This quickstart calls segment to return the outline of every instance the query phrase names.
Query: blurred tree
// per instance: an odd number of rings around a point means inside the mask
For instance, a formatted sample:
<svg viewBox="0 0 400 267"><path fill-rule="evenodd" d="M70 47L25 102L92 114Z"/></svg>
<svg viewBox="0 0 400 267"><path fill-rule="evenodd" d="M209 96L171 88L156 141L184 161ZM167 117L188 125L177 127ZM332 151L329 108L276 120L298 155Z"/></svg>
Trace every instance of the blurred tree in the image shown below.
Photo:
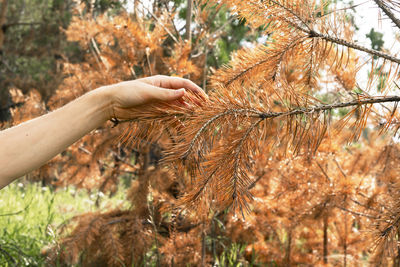
<svg viewBox="0 0 400 267"><path fill-rule="evenodd" d="M372 27L370 31L367 35L366 33L366 37L370 39L371 43L371 47L374 49L379 51L382 50L384 43L383 37L383 33L378 32L373 28Z"/></svg>

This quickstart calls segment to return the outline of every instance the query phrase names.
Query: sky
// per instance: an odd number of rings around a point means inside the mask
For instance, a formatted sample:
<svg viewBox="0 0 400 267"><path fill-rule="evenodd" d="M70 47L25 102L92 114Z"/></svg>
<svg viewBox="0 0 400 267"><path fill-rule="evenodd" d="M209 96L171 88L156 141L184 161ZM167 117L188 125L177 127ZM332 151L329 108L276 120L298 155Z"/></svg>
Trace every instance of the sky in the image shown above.
<svg viewBox="0 0 400 267"><path fill-rule="evenodd" d="M389 19L383 14L379 15L379 10L373 0L366 1L364 0L355 0L353 5L360 5L355 8L356 10L355 19L355 23L359 28L355 36L358 41L364 45L370 47L370 41L366 38L366 34L368 34L371 28L374 28L375 30L384 34L384 47L390 51L394 53L399 50L400 45L395 39L395 33L400 34L400 29L396 29Z"/></svg>
<svg viewBox="0 0 400 267"><path fill-rule="evenodd" d="M395 32L400 33L400 31L395 29L389 19L384 16L386 15L379 16L379 10L373 0L353 0L353 5L357 5L356 9L355 18L355 22L359 29L355 34L354 38L358 43L368 47L370 47L370 41L366 36L372 28L379 32L384 33L384 47L390 51L394 51L392 52L395 53L395 51L400 51L400 45L395 39ZM128 1L127 6L128 10L132 11L133 1ZM150 0L142 0L141 2L146 5L149 5ZM400 19L400 14L399 12L398 16ZM343 1L348 3L348 0Z"/></svg>

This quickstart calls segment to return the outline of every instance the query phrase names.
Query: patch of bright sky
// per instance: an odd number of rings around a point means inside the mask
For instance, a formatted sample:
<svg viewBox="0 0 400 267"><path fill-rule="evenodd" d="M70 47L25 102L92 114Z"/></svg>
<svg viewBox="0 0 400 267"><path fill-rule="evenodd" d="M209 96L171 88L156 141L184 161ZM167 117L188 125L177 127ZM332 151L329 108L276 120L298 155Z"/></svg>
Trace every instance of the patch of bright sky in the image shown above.
<svg viewBox="0 0 400 267"><path fill-rule="evenodd" d="M354 14L355 18L355 23L359 29L355 34L354 39L359 43L367 47L371 46L370 40L366 36L370 31L373 27L375 30L384 34L383 41L384 39L384 47L395 54L395 52L399 51L400 46L398 41L396 41L395 36L399 33L399 29L395 28L393 23L384 14L380 14L379 8L377 6L374 1L357 0L353 1L353 5L359 5L355 7L356 13Z"/></svg>
<svg viewBox="0 0 400 267"><path fill-rule="evenodd" d="M396 37L400 32L387 16L380 11L374 1L370 0L354 0L351 5L355 6L355 12L350 11L354 16L354 22L358 29L355 33L352 41L367 48L371 48L371 41L366 35L370 32L372 28L377 32L383 33L384 48L385 52L394 56L398 55L400 51L400 44ZM357 81L360 87L365 87L368 79L368 74L371 68L371 64L368 64L359 71L357 77ZM368 54L361 52L359 54L361 58L365 60L371 57ZM369 93L378 95L380 93L371 91ZM342 4L343 5L338 8L346 6ZM345 5L349 7L349 4ZM399 15L397 12L395 15Z"/></svg>

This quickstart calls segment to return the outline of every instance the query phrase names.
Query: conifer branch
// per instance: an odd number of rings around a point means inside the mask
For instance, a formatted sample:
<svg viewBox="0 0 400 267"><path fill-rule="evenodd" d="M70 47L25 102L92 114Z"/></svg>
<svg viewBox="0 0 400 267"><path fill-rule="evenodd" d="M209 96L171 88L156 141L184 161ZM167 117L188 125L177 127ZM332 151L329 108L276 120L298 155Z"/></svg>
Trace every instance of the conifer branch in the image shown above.
<svg viewBox="0 0 400 267"><path fill-rule="evenodd" d="M304 32L308 33L310 38L320 38L324 40L344 46L358 50L378 57L383 58L395 63L400 64L400 59L385 53L372 49L367 48L357 44L341 39L317 32L313 30L308 31L303 29Z"/></svg>
<svg viewBox="0 0 400 267"><path fill-rule="evenodd" d="M397 27L398 28L400 29L400 20L396 18L392 11L380 0L374 0L374 1L378 6L392 21Z"/></svg>
<svg viewBox="0 0 400 267"><path fill-rule="evenodd" d="M285 22L286 22L292 26L302 31L312 31L312 30L308 24L295 12L289 8L284 5L283 5L278 2L273 0L268 0L271 2L276 5L277 5L283 9L288 12L299 20L303 26L304 26L308 29L305 29L292 22L291 22L286 19L285 18Z"/></svg>
<svg viewBox="0 0 400 267"><path fill-rule="evenodd" d="M263 121L265 119L261 119L249 127L241 139L236 149L235 156L234 154L235 159L234 164L233 183L233 189L232 198L235 202L237 195L237 183L239 178L238 175L240 159L241 159L240 154L241 154L244 142L247 140L253 130L257 127L259 123Z"/></svg>
<svg viewBox="0 0 400 267"><path fill-rule="evenodd" d="M212 173L207 177L199 188L196 193L194 193L193 197L191 199L194 201L198 199L202 192L204 192L204 191L206 187L210 181L211 179L220 168L222 166L217 166Z"/></svg>
<svg viewBox="0 0 400 267"><path fill-rule="evenodd" d="M397 230L399 227L400 220L400 216L396 216L398 217L390 223L389 224L384 230L380 231L380 235L379 237L385 240L385 238L387 238L391 232L393 230Z"/></svg>
<svg viewBox="0 0 400 267"><path fill-rule="evenodd" d="M225 117L223 116L234 115L243 114L248 115L249 113L258 114L258 116L261 116L261 112L257 111L253 109L230 109L222 113L216 115L208 120L197 132L189 145L188 149L185 152L182 157L183 160L185 160L191 152L193 148L194 145L197 141L201 135L207 128L210 125L215 121L220 118Z"/></svg>
<svg viewBox="0 0 400 267"><path fill-rule="evenodd" d="M324 105L306 108L299 108L290 110L286 112L270 112L262 113L258 115L252 115L252 117L258 117L266 119L279 117L286 116L291 116L310 113L314 113L318 112L332 110L334 109L355 106L360 106L370 104L382 103L393 102L400 102L400 96L388 96L386 97L369 97L362 100L355 100L348 102L334 104Z"/></svg>
<svg viewBox="0 0 400 267"><path fill-rule="evenodd" d="M230 86L232 83L245 75L250 72L257 67L269 62L273 61L274 56L272 56L261 60L255 63L249 67L245 69L227 81L225 84L226 87ZM281 63L283 58L288 51L292 48L299 44L303 39L304 38L297 38L288 43L286 47L281 50L276 56L279 57L277 61L277 66ZM270 78L274 79L276 75L277 68L275 68L275 72L272 74ZM264 53L268 53L267 51Z"/></svg>
<svg viewBox="0 0 400 267"><path fill-rule="evenodd" d="M250 71L258 66L259 66L270 61L270 58L266 58L266 59L260 61L255 63L255 64L244 70L232 78L228 80L225 84L226 87L230 86L233 82L243 76Z"/></svg>
<svg viewBox="0 0 400 267"><path fill-rule="evenodd" d="M297 18L305 28L298 25L285 19L284 21L297 29L303 32L308 34L310 38L318 38L344 46L358 50L379 57L383 58L396 63L400 65L400 59L385 53L372 49L367 48L357 44L338 38L330 36L325 34L319 33L312 29L310 27L298 14L289 8L273 0L269 1L277 5ZM400 22L387 7L383 5L380 0L374 0L378 5L385 13L396 25L396 26L400 28Z"/></svg>

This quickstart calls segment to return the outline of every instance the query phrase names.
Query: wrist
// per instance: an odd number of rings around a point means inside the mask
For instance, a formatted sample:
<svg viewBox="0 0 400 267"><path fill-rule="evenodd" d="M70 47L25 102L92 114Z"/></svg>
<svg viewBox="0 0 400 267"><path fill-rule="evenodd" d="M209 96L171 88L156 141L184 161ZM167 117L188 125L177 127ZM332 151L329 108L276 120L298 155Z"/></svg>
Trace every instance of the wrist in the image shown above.
<svg viewBox="0 0 400 267"><path fill-rule="evenodd" d="M108 86L103 86L92 91L87 94L93 106L97 107L97 112L100 119L104 122L111 119L115 116L114 114L113 105L114 107L113 95L110 91L110 87Z"/></svg>

